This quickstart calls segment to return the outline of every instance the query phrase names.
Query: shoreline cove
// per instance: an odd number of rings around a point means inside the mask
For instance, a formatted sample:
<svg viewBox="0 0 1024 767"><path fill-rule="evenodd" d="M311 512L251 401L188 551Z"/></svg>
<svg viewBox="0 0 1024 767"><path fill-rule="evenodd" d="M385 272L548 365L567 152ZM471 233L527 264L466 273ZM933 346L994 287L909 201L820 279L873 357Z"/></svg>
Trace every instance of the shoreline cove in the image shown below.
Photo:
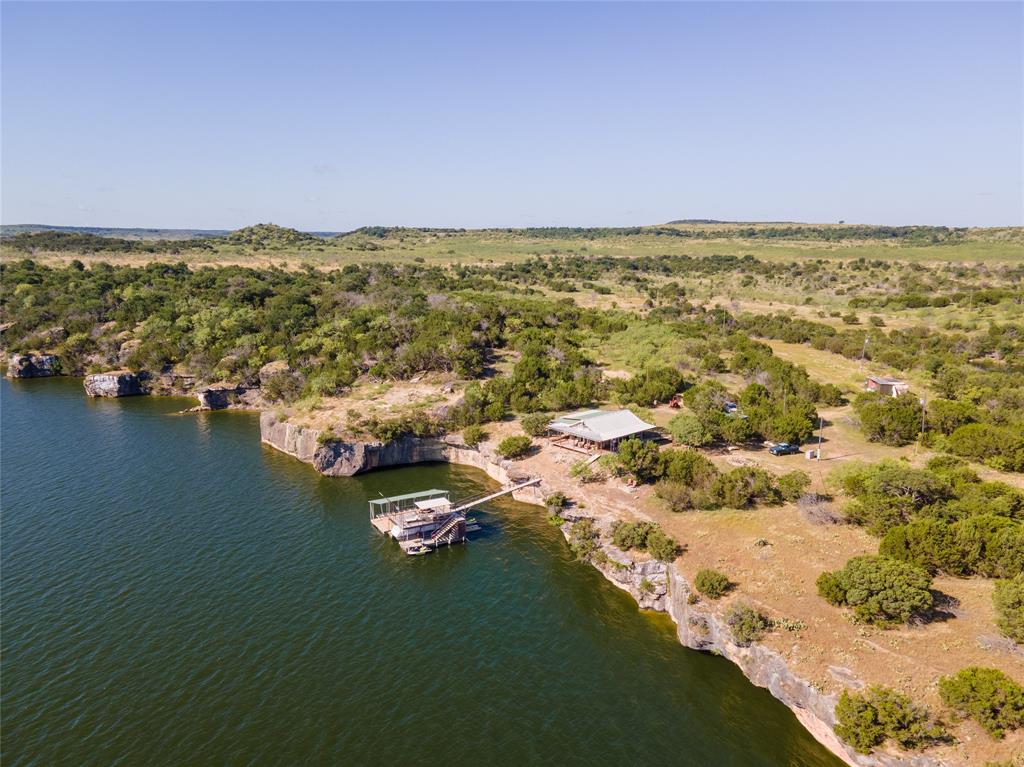
<svg viewBox="0 0 1024 767"><path fill-rule="evenodd" d="M764 688L790 709L803 727L830 752L852 767L943 767L948 763L920 754L900 755L882 752L858 754L834 734L836 696L819 692L811 683L793 673L779 654L757 642L745 647L733 643L727 623L713 612L687 602L694 588L672 563L637 558L603 540L599 543L607 558L607 563L588 562L612 584L630 594L640 609L664 612L675 622L677 639L684 647L720 655L736 665L753 685ZM389 442L348 442L336 439L322 439L320 430L279 420L273 412L260 412L260 442L312 466L326 476L349 476L380 468L393 468L427 462L444 462L478 469L502 484L525 479L526 475L516 472L514 462L463 444L454 438L436 439L405 437ZM594 507L581 488L578 493L586 508L565 508L560 515L567 521L559 528L568 542L572 523L588 517L603 531L620 518L617 514ZM544 507L546 479L539 484L511 494L515 501ZM633 510L639 518L646 518L642 512Z"/></svg>
<svg viewBox="0 0 1024 767"><path fill-rule="evenodd" d="M704 608L704 600L689 605L688 598L695 590L674 563L667 563L621 551L604 538L613 523L624 519L623 513L589 497L584 485L573 489L575 505L560 512L565 522L558 528L568 543L573 522L590 518L603 534L598 546L607 559L602 563L588 561L610 583L629 594L641 609L666 613L675 624L677 641L686 648L716 654L735 664L751 684L766 689L792 712L802 727L832 754L850 767L953 767L953 763L918 753L900 753L878 750L870 754L859 754L834 734L836 695L821 692L811 683L793 672L779 653L756 642L746 646L737 645L724 618ZM259 416L260 443L309 465L324 476L347 477L379 469L403 467L423 463L447 463L478 469L502 485L538 476L518 469L516 462L498 457L484 447L469 447L453 436L437 438L402 437L389 442L344 440L322 430L283 420L260 399L259 390L224 384L198 388L190 381L184 385L169 377L146 376L147 385L136 389L136 381L117 381L119 370L82 377L88 397L173 396L199 399L198 406L179 411L178 415L207 411L246 412ZM540 483L510 494L516 501L546 508L544 500L553 488L542 474ZM8 368L8 378L71 377L59 370L22 376ZM641 521L654 521L634 506L628 511Z"/></svg>

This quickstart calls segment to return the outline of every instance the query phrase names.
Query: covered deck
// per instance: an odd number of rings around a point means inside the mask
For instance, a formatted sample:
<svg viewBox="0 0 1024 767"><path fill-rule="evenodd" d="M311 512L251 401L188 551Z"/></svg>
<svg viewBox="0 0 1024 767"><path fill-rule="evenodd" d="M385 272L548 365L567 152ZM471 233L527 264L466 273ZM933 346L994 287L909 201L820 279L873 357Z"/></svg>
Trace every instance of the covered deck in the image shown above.
<svg viewBox="0 0 1024 767"><path fill-rule="evenodd" d="M623 440L631 438L644 438L646 434L658 427L644 421L628 410L607 411L601 410L588 410L569 414L552 421L547 428L556 435L551 438L551 443L559 447L587 455L602 451L615 451Z"/></svg>

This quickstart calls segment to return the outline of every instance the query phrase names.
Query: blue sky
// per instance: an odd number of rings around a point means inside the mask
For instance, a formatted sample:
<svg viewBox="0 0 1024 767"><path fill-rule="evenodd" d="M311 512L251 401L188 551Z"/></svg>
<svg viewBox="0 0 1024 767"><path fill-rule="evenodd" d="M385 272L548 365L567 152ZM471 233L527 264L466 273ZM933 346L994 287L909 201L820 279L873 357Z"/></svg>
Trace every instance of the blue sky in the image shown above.
<svg viewBox="0 0 1024 767"><path fill-rule="evenodd" d="M1024 225L1022 7L1021 3L415 4L270 3L1 3L2 27L2 223L227 228L265 221L312 230L342 230L364 225L454 226L633 225L688 218L984 225Z"/></svg>

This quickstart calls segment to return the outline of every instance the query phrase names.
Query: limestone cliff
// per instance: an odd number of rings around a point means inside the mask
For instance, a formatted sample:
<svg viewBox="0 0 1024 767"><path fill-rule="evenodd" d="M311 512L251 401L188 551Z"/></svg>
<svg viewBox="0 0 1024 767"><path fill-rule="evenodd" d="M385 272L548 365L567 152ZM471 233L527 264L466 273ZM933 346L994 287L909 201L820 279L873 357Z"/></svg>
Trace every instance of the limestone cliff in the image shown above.
<svg viewBox="0 0 1024 767"><path fill-rule="evenodd" d="M199 410L217 410L231 408L257 408L264 404L258 388L237 384L223 384L214 384L193 392L199 401Z"/></svg>
<svg viewBox="0 0 1024 767"><path fill-rule="evenodd" d="M92 397L121 397L145 394L140 376L129 371L110 371L108 372L86 375L83 383L86 394Z"/></svg>
<svg viewBox="0 0 1024 767"><path fill-rule="evenodd" d="M29 354L15 354L10 356L8 360L7 376L11 378L49 377L62 374L59 358L55 355L49 354L31 353Z"/></svg>

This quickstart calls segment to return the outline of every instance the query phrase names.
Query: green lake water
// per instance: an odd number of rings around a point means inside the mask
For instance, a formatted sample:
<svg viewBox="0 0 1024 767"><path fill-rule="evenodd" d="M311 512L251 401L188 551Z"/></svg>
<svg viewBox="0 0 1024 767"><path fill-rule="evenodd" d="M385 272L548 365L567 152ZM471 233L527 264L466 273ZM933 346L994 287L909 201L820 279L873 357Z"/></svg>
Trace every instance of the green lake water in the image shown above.
<svg viewBox="0 0 1024 767"><path fill-rule="evenodd" d="M369 526L367 502L371 497L433 487L451 488L458 497L496 485L481 472L443 465L408 467L351 478L323 478L310 467L259 444L257 417L240 413L172 414L192 402L153 398L90 401L77 379L3 382L0 393L2 642L2 760L5 765L533 765L835 766L839 762L812 739L789 711L725 660L680 647L668 617L638 612L634 602L589 567L573 561L559 532L547 524L543 510L503 499L476 514L485 527L469 544L422 557L407 557Z"/></svg>

